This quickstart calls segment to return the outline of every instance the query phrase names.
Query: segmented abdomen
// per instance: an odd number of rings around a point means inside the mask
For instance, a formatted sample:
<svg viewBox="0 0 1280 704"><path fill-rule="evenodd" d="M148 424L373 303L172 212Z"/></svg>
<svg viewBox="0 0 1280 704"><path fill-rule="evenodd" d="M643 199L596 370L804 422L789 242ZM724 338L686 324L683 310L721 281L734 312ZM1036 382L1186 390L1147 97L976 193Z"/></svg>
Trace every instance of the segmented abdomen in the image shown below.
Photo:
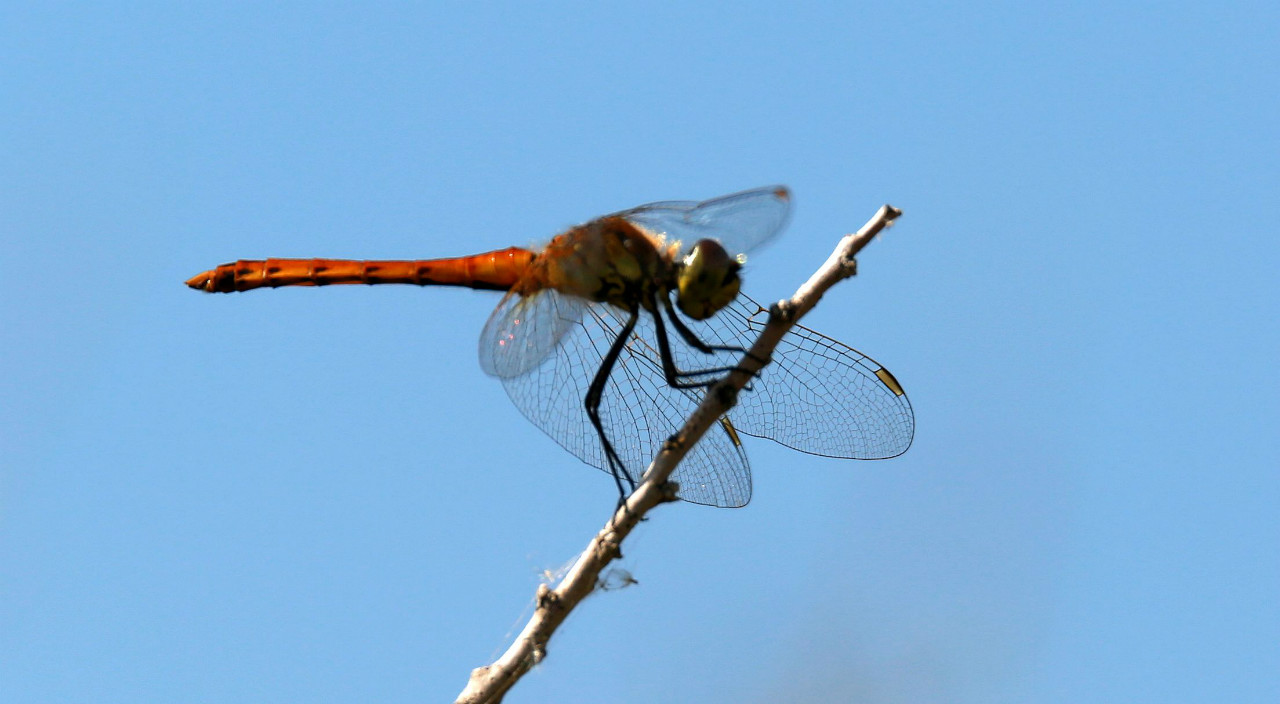
<svg viewBox="0 0 1280 704"><path fill-rule="evenodd" d="M263 287L336 285L343 284L398 284L463 286L477 289L508 290L524 275L535 255L529 249L511 248L464 257L427 260L403 260L369 261L326 259L287 259L241 260L219 266L189 279L186 285L199 290L224 293L250 290Z"/></svg>

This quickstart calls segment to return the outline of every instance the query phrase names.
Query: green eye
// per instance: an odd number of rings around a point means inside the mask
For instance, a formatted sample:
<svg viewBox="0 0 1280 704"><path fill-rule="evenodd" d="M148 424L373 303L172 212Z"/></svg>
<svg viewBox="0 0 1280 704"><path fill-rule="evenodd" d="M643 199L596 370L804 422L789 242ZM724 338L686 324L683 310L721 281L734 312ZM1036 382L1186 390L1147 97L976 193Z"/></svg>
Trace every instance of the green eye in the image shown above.
<svg viewBox="0 0 1280 704"><path fill-rule="evenodd" d="M739 292L740 282L737 272L741 265L727 254L721 245L711 240L702 240L695 244L682 263L677 279L677 306L689 317L696 320L703 320L713 315L734 299Z"/></svg>

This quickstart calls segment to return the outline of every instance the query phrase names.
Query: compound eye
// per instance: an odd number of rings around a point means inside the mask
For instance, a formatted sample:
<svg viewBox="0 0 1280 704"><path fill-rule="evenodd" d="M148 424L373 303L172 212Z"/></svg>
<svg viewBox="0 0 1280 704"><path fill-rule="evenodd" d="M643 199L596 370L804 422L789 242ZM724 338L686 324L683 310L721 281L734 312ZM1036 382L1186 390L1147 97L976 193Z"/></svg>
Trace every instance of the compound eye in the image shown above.
<svg viewBox="0 0 1280 704"><path fill-rule="evenodd" d="M705 320L727 305L737 296L740 286L740 280L737 273L741 265L725 251L721 245L713 240L700 240L692 248L683 261L677 279L677 305L684 314L695 320Z"/></svg>

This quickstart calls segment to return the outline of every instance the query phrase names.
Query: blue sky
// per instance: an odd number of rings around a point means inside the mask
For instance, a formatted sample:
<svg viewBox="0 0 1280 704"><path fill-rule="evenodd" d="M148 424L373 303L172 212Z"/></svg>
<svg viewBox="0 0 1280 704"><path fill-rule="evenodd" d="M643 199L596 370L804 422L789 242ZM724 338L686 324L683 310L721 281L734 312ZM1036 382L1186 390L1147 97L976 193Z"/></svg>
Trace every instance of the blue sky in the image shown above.
<svg viewBox="0 0 1280 704"><path fill-rule="evenodd" d="M794 188L795 214L784 237L750 260L744 289L760 300L789 295L839 239L888 201L906 216L860 256L860 275L833 290L805 323L870 354L897 374L917 411L916 445L902 458L873 464L822 459L749 440L756 497L744 510L665 506L631 540L624 564L640 584L586 601L507 701L1270 702L1280 700L1280 394L1278 308L1277 14L1266 5L810 6L773 2L727 8L475 5L5 4L0 17L0 611L0 688L8 702L439 701L451 698L521 625L540 573L571 560L614 505L613 481L567 454L524 419L476 362L475 341L498 296L463 290L378 287L198 295L181 281L224 260L267 256L432 257L535 244L589 217L657 199L698 199L775 182Z"/></svg>

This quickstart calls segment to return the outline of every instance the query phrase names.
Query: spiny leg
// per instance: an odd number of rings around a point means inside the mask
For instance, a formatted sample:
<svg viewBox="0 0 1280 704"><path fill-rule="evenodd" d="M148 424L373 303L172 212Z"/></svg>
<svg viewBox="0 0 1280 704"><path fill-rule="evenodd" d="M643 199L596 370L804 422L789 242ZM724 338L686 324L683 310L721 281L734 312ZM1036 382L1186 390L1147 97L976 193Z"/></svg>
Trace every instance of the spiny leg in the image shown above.
<svg viewBox="0 0 1280 704"><path fill-rule="evenodd" d="M683 378L717 375L742 370L737 366L730 366L688 371L679 370L675 363L662 316L656 312L656 307L651 305L649 309L654 310L655 335L657 339L664 375L668 384L674 388L684 389L708 387L714 383L714 379L699 381L682 381ZM744 353L764 363L741 346L713 346L705 343L679 319L668 297L664 295L658 295L672 324L685 342L695 349L706 354L712 354L716 352L727 352ZM753 376L760 376L757 371Z"/></svg>
<svg viewBox="0 0 1280 704"><path fill-rule="evenodd" d="M680 318L671 304L669 299L664 297L663 301L668 317L679 334L686 343L705 354L710 354L714 352L729 352L743 354L762 365L766 364L767 360L759 357L746 348L738 345L708 345L699 338ZM725 368L725 371L736 369L738 367Z"/></svg>
<svg viewBox="0 0 1280 704"><path fill-rule="evenodd" d="M619 504L624 504L629 492L623 486L624 477L633 492L636 486L636 481L627 471L606 433L599 415L599 410L604 390L612 370L635 328L638 318L638 310L633 309L623 327L605 355L585 396L584 403L588 417L600 438L609 470L615 480L620 495Z"/></svg>

